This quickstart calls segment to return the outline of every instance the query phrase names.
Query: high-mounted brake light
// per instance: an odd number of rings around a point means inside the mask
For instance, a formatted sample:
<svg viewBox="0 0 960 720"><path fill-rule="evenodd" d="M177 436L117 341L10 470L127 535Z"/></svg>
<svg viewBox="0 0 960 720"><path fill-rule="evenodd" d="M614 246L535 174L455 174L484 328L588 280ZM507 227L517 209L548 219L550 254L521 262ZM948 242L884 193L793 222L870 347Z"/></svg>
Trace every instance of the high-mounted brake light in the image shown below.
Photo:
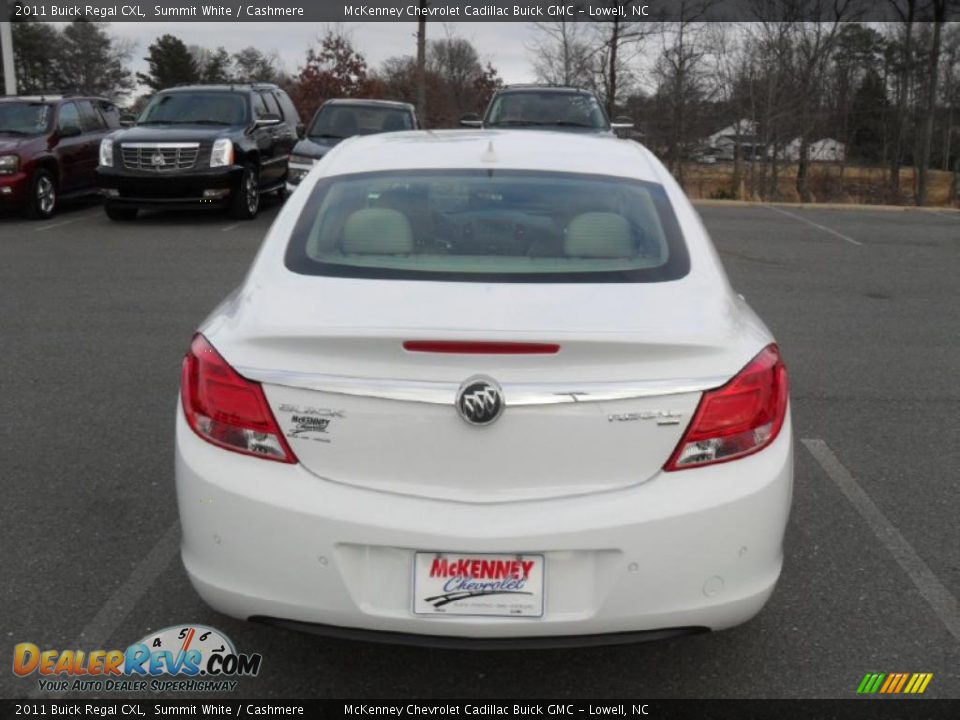
<svg viewBox="0 0 960 720"><path fill-rule="evenodd" d="M560 345L553 343L482 341L449 341L427 340L416 340L403 342L404 349L411 352L462 354L498 354L507 355L530 354L556 354L560 349Z"/></svg>
<svg viewBox="0 0 960 720"><path fill-rule="evenodd" d="M722 387L705 392L687 430L664 469L670 471L734 460L756 452L768 445L777 437L784 422L788 400L788 384L787 373L776 345L772 343L749 362L737 375Z"/></svg>
<svg viewBox="0 0 960 720"><path fill-rule="evenodd" d="M196 334L182 364L181 383L181 399L188 424L203 439L213 444L229 450L286 463L297 463L296 458L286 442L269 407L260 384L243 378L228 364L201 334Z"/></svg>

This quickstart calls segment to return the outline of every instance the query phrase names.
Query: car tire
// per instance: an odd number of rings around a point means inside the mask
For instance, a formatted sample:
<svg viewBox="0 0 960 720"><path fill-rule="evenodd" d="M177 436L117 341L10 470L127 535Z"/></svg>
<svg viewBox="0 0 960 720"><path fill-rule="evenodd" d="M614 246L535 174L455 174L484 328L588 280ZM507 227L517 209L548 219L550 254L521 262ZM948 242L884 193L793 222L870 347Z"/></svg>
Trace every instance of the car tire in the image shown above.
<svg viewBox="0 0 960 720"><path fill-rule="evenodd" d="M105 204L104 207L105 212L108 218L114 221L133 221L137 216L138 212L137 208L122 207L117 205Z"/></svg>
<svg viewBox="0 0 960 720"><path fill-rule="evenodd" d="M34 172L30 184L30 194L25 209L26 215L32 219L44 220L52 217L56 210L58 189L55 177L49 170L41 168Z"/></svg>
<svg viewBox="0 0 960 720"><path fill-rule="evenodd" d="M244 167L238 187L232 199L229 211L230 216L235 219L248 220L255 218L259 210L260 202L259 175L257 167L247 163Z"/></svg>

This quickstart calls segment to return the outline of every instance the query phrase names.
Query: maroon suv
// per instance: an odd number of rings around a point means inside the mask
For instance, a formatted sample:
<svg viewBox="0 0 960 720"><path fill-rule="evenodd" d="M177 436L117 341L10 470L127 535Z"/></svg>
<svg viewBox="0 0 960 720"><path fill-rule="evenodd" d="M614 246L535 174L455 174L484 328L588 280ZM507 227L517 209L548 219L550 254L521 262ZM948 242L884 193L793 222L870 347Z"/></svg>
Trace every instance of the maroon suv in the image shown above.
<svg viewBox="0 0 960 720"><path fill-rule="evenodd" d="M48 218L54 213L60 200L69 197L98 193L96 174L101 138L120 127L120 114L115 104L105 98L80 96L0 97L0 207L22 207L31 218Z"/></svg>

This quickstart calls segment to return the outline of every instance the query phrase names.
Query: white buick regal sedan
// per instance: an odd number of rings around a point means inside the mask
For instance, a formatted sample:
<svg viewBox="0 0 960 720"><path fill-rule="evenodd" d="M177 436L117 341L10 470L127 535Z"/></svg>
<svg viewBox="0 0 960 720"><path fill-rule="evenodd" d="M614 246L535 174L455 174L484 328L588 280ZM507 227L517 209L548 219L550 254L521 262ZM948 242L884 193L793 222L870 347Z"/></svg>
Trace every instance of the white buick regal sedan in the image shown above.
<svg viewBox="0 0 960 720"><path fill-rule="evenodd" d="M176 481L183 534L182 559L195 589L210 606L229 615L341 636L438 645L502 646L616 643L726 628L748 620L763 607L778 579L792 490L792 445L786 369L770 332L729 284L712 243L681 189L650 152L632 141L535 131L400 132L352 139L334 148L307 176L275 220L244 282L201 325L184 360L176 429Z"/></svg>

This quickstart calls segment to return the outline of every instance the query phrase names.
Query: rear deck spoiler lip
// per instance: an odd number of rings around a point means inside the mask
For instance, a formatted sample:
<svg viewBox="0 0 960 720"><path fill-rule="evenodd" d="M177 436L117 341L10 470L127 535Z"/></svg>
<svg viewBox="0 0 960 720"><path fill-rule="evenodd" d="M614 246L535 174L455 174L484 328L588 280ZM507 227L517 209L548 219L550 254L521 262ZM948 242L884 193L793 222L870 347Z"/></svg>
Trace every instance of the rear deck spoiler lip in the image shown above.
<svg viewBox="0 0 960 720"><path fill-rule="evenodd" d="M503 382L501 386L506 406L528 406L611 401L673 395L704 391L720 387L731 378L724 376L689 378L653 379L630 381L559 383L525 383ZM454 406L461 384L457 382L380 378L370 378L247 367L235 367L236 371L245 378L267 384L335 394Z"/></svg>

